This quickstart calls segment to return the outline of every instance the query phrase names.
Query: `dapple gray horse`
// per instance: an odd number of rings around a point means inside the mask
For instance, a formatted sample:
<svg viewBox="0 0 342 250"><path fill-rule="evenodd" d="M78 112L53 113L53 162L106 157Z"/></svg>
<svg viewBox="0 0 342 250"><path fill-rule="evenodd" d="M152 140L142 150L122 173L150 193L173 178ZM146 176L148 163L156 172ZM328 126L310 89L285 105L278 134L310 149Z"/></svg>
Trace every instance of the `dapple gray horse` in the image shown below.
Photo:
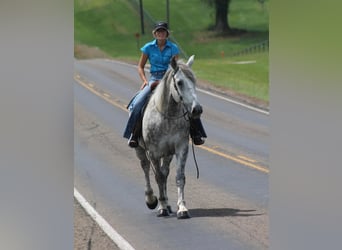
<svg viewBox="0 0 342 250"><path fill-rule="evenodd" d="M196 82L191 66L194 60L194 56L191 56L187 62L177 61L172 57L169 69L154 91L145 110L142 125L142 136L139 141L139 147L136 148L136 153L140 161L141 166L144 171L146 181L145 198L146 203L149 208L153 209L157 206L158 202L157 198L154 194L150 182L149 172L152 167L159 190L159 198L158 217L167 216L172 213L171 207L168 203L167 188L167 180L169 173L169 164L175 154L177 168L176 179L176 183L178 191L178 204L177 218L181 219L190 218L190 215L185 205L184 195L185 177L185 166L188 154L190 121L191 118L199 118L202 112L202 108L197 99L195 86Z"/></svg>

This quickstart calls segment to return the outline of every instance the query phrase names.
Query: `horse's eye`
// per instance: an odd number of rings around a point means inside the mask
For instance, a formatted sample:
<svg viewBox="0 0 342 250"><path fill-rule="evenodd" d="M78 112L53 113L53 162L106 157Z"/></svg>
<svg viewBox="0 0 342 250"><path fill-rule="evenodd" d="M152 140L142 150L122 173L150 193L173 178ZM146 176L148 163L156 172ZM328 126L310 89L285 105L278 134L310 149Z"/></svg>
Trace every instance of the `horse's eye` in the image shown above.
<svg viewBox="0 0 342 250"><path fill-rule="evenodd" d="M182 87L184 83L183 80L179 80L178 82L178 86L181 87Z"/></svg>

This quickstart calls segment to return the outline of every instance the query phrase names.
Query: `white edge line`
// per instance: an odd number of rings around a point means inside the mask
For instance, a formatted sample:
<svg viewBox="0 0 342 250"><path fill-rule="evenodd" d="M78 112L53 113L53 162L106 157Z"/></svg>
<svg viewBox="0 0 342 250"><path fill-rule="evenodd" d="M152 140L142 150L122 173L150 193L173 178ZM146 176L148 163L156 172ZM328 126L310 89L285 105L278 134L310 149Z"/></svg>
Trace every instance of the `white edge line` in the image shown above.
<svg viewBox="0 0 342 250"><path fill-rule="evenodd" d="M213 93L199 88L196 89L201 92L215 97L235 104L246 108L254 111L268 115L269 115L269 112L259 108L254 107L250 105L245 104L231 99L229 98L223 97L219 95ZM125 62L123 62L109 59L105 59L110 62L117 63L124 65L125 65L136 66Z"/></svg>
<svg viewBox="0 0 342 250"><path fill-rule="evenodd" d="M135 250L117 231L113 229L105 219L98 213L77 190L78 189L74 188L74 196L80 204L92 218L108 236L121 250Z"/></svg>
<svg viewBox="0 0 342 250"><path fill-rule="evenodd" d="M252 106L236 101L229 98L223 97L219 95L213 93L199 88L196 89L201 92L215 97L221 99L241 106L249 109L255 111L268 115L269 115L269 112Z"/></svg>

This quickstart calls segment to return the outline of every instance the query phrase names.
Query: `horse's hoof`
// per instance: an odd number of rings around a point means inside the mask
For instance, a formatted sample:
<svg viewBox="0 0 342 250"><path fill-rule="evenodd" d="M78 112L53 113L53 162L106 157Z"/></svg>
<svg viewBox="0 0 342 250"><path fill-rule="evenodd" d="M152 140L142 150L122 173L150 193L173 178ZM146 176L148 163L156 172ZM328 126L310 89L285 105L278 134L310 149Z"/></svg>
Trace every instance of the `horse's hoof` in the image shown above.
<svg viewBox="0 0 342 250"><path fill-rule="evenodd" d="M167 205L167 209L170 214L172 214L173 213L170 205Z"/></svg>
<svg viewBox="0 0 342 250"><path fill-rule="evenodd" d="M169 216L169 212L168 209L160 209L158 212L157 217L165 217Z"/></svg>
<svg viewBox="0 0 342 250"><path fill-rule="evenodd" d="M188 211L180 211L182 212L178 212L177 215L177 219L187 219L191 217Z"/></svg>
<svg viewBox="0 0 342 250"><path fill-rule="evenodd" d="M158 200L156 196L153 196L153 200L152 203L150 203L146 202L147 207L152 210L153 209L155 209L156 208L158 204Z"/></svg>

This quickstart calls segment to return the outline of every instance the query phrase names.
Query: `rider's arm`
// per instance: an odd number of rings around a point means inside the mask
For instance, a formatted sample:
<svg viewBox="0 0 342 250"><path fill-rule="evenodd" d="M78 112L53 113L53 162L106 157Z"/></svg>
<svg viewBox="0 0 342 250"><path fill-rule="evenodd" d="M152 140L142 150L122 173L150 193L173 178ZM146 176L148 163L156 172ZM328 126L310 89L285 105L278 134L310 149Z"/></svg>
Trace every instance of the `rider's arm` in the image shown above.
<svg viewBox="0 0 342 250"><path fill-rule="evenodd" d="M148 82L146 78L144 68L147 61L148 57L146 54L142 53L138 64L138 71L139 75L143 82L142 87L141 85L141 89L145 87L144 86L148 84Z"/></svg>

